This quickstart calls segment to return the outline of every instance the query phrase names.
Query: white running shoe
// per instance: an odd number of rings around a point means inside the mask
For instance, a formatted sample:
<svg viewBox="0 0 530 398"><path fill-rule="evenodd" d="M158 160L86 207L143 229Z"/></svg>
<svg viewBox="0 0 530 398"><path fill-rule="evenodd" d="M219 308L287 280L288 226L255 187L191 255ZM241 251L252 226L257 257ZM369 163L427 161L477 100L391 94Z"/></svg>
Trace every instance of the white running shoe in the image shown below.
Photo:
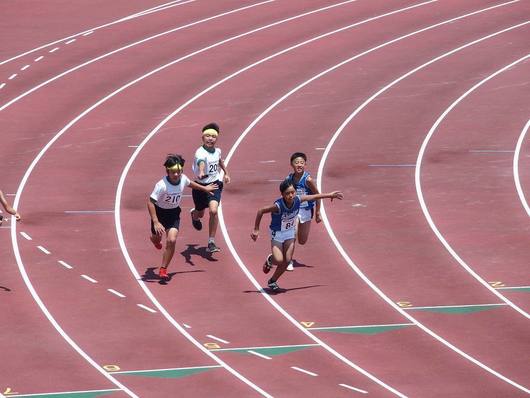
<svg viewBox="0 0 530 398"><path fill-rule="evenodd" d="M287 266L286 271L294 271L294 268L293 261L290 261L288 265Z"/></svg>

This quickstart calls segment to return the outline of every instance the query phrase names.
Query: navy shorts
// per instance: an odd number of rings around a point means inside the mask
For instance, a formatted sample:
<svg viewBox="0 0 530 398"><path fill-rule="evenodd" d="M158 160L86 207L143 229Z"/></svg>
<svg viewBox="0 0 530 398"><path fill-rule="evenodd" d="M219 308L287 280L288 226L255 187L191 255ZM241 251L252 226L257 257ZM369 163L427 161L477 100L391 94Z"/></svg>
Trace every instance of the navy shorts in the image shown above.
<svg viewBox="0 0 530 398"><path fill-rule="evenodd" d="M159 207L155 205L156 213L159 221L164 227L167 232L170 228L174 228L179 229L181 208L179 207L171 209L164 209ZM156 232L154 228L154 224L151 219L151 231L154 236Z"/></svg>
<svg viewBox="0 0 530 398"><path fill-rule="evenodd" d="M221 195L223 188L223 182L219 181L213 182L218 185L218 189L214 190L212 195L208 192L192 189L192 194L195 210L199 211L203 210L209 207L209 202L213 200L217 201L219 203L221 200ZM210 184L208 184L197 182L199 184L205 186Z"/></svg>

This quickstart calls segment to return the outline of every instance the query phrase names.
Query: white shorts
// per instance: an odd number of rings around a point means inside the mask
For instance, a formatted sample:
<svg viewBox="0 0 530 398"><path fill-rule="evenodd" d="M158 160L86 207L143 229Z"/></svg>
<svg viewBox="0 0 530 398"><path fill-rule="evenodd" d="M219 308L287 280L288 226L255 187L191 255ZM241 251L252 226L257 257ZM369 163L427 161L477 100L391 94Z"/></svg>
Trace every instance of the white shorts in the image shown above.
<svg viewBox="0 0 530 398"><path fill-rule="evenodd" d="M304 223L310 221L311 221L313 214L313 209L305 208L301 208L299 209L298 218L300 223Z"/></svg>
<svg viewBox="0 0 530 398"><path fill-rule="evenodd" d="M290 229L283 231L273 231L269 229L271 240L281 243L282 243L290 239L295 239L295 228L290 228Z"/></svg>

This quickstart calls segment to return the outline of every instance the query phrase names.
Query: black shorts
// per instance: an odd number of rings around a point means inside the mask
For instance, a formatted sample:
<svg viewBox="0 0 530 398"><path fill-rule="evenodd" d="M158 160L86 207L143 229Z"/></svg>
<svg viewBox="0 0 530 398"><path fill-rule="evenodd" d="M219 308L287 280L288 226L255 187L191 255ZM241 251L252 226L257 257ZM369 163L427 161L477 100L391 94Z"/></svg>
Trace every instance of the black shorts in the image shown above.
<svg viewBox="0 0 530 398"><path fill-rule="evenodd" d="M192 189L192 194L195 210L199 211L203 210L209 207L209 202L213 200L217 201L219 203L221 199L221 195L223 188L223 182L219 181L213 182L218 185L218 189L213 191L213 195L208 192ZM199 182L195 181L199 184L205 186L209 184Z"/></svg>
<svg viewBox="0 0 530 398"><path fill-rule="evenodd" d="M159 221L164 227L167 232L170 228L174 228L179 229L181 208L179 207L171 209L164 209L159 207L155 205L156 213ZM154 224L151 219L151 231L154 236L156 232L154 228Z"/></svg>

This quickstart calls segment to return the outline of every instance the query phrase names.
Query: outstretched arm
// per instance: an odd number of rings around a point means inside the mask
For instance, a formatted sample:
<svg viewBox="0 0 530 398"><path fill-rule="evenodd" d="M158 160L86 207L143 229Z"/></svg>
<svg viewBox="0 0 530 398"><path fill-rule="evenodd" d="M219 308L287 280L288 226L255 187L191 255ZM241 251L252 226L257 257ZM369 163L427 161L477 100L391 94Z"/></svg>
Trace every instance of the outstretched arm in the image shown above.
<svg viewBox="0 0 530 398"><path fill-rule="evenodd" d="M278 208L275 204L270 206L263 207L259 209L258 209L255 220L255 223L254 228L251 234L251 239L255 241L257 240L259 234L259 230L260 224L263 214L268 213L276 213L278 212Z"/></svg>
<svg viewBox="0 0 530 398"><path fill-rule="evenodd" d="M210 184L205 186L197 183L193 181L190 181L190 187L193 189L199 190L210 193L212 196L214 190L218 189L218 185L213 183Z"/></svg>
<svg viewBox="0 0 530 398"><path fill-rule="evenodd" d="M336 198L341 200L343 199L343 195L341 191L333 191L333 192L317 194L307 195L301 195L300 198L301 201L309 201L313 200L329 198L332 199Z"/></svg>

